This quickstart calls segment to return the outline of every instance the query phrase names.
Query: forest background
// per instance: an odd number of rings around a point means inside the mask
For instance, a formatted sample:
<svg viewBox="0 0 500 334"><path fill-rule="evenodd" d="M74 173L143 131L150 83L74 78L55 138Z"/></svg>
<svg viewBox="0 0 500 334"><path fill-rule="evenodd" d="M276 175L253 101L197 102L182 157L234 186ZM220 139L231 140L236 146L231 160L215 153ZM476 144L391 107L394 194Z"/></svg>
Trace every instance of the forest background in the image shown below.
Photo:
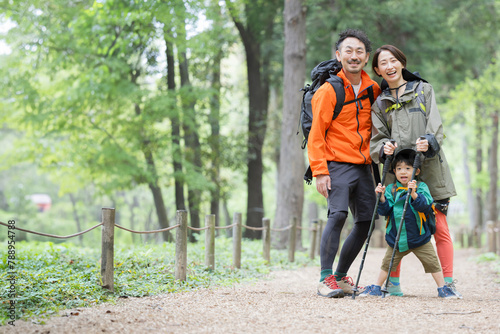
<svg viewBox="0 0 500 334"><path fill-rule="evenodd" d="M263 217L270 217L274 228L287 227L292 216L302 217L302 226L308 226L311 217L326 217L325 201L312 186L305 185L302 178L306 167L306 151L301 149L302 136L299 132L300 89L310 82L309 72L318 62L331 58L339 32L349 27L366 30L375 48L384 44L396 44L408 57L408 69L419 72L435 89L446 135L444 146L459 195L453 199L448 219L452 232L464 227L482 232L487 221L498 221L498 120L500 104L498 65L500 0L385 0L381 1L243 0L127 0L2 0L0 7L0 86L0 220L15 219L19 227L61 235L76 233L100 222L101 207L116 207L118 224L137 230L149 230L171 226L177 210L189 210L189 225L199 228L203 215L215 213L218 225L230 225L233 212L243 212L247 226L261 226ZM119 243L159 241L173 237L167 232L155 236L117 235ZM33 203L33 194L48 194L52 200L50 209L43 211ZM87 246L97 246L99 238L82 237L77 242ZM244 237L259 238L261 232L245 229ZM16 239L46 240L39 236L19 234ZM286 235L275 240L277 247L286 245ZM364 69L378 81L368 66Z"/></svg>

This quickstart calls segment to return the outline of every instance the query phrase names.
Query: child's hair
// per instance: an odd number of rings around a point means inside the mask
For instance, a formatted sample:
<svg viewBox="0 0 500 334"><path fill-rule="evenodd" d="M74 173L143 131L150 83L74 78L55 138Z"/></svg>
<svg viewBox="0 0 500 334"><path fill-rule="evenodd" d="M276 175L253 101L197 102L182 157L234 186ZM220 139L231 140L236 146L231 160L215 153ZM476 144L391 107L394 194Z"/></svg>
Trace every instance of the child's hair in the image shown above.
<svg viewBox="0 0 500 334"><path fill-rule="evenodd" d="M392 169L395 169L397 164L400 162L404 162L406 164L412 167L415 159L416 153L413 149L403 149L396 153L392 165Z"/></svg>
<svg viewBox="0 0 500 334"><path fill-rule="evenodd" d="M394 169L398 164L399 163L403 163L410 166L413 166L414 159L410 159L412 158L408 155L407 155L402 154L397 157L396 158L394 162Z"/></svg>

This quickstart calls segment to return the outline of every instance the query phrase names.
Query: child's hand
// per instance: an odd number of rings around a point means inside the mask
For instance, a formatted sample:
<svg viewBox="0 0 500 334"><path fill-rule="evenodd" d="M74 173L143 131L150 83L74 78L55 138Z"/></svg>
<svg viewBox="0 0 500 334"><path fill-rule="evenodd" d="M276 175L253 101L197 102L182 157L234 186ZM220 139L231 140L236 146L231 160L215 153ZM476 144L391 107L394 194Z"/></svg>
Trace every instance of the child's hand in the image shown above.
<svg viewBox="0 0 500 334"><path fill-rule="evenodd" d="M380 202L383 203L385 202L385 195L384 197L386 187L379 183L376 188L375 191L375 192L380 194Z"/></svg>
<svg viewBox="0 0 500 334"><path fill-rule="evenodd" d="M417 185L417 181L415 180L413 180L408 183L408 190L409 192L411 188L411 198L414 200L416 200L418 196L417 191L416 193Z"/></svg>
<svg viewBox="0 0 500 334"><path fill-rule="evenodd" d="M381 185L381 183L379 183L376 188L375 191L377 193L383 193L385 192L385 188L387 187Z"/></svg>

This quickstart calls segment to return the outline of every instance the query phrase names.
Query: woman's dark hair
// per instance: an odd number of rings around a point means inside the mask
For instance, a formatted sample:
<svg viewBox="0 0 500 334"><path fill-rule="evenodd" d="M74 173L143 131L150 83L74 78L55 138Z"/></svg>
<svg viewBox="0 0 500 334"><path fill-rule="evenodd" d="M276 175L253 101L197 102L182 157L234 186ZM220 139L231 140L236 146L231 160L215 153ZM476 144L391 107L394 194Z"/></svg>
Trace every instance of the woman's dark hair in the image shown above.
<svg viewBox="0 0 500 334"><path fill-rule="evenodd" d="M365 47L365 51L368 53L372 51L371 44L371 42L367 36L366 33L360 30L354 29L347 29L340 33L339 34L339 38L337 42L336 43L336 50L339 50L341 43L347 38L351 37L356 38L361 41L364 45Z"/></svg>
<svg viewBox="0 0 500 334"><path fill-rule="evenodd" d="M406 57L402 51L396 47L392 45L383 45L376 50L373 56L372 63L372 68L373 72L379 76L379 77L382 76L376 73L375 68L378 68L378 62L379 56L382 51L389 51L396 59L402 63L404 69L406 66L407 61Z"/></svg>

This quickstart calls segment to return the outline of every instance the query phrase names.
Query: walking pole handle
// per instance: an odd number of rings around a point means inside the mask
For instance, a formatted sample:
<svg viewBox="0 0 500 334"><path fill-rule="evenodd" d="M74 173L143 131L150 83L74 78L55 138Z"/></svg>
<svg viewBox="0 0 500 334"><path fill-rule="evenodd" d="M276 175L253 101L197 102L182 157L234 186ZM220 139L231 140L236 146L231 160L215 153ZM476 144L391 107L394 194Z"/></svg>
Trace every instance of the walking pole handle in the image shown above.
<svg viewBox="0 0 500 334"><path fill-rule="evenodd" d="M388 156L387 156L386 160L384 164L382 177L382 181L381 182L383 186L385 182L385 177L387 173L390 169L392 160L394 155L394 153ZM394 139L390 139L391 144L393 145L397 142Z"/></svg>

